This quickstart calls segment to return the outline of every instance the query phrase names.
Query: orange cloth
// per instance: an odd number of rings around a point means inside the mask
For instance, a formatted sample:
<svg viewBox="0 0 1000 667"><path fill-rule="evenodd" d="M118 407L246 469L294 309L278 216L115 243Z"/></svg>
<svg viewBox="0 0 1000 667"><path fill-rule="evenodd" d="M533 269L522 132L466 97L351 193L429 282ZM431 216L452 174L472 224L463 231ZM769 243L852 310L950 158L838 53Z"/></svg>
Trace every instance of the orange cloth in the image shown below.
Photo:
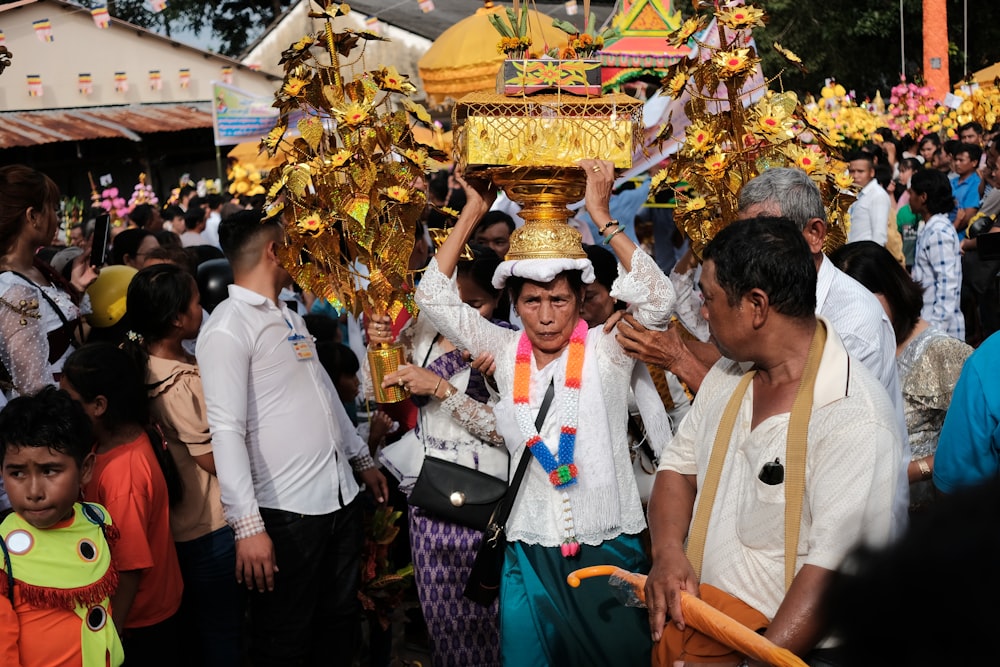
<svg viewBox="0 0 1000 667"><path fill-rule="evenodd" d="M652 663L653 667L672 667L675 661L680 660L703 663L734 663L740 660L742 656L727 646L696 630L688 624L683 632L677 629L669 620L660 641L654 649ZM757 631L768 628L769 620L764 615L735 597L707 584L700 584L700 596L702 600L752 630Z"/></svg>
<svg viewBox="0 0 1000 667"><path fill-rule="evenodd" d="M105 505L121 536L111 551L118 572L142 570L139 589L125 623L126 628L148 627L174 616L180 605L183 585L169 522L168 497L166 483L148 437L144 431L136 440L97 455L92 479L84 488L84 499Z"/></svg>

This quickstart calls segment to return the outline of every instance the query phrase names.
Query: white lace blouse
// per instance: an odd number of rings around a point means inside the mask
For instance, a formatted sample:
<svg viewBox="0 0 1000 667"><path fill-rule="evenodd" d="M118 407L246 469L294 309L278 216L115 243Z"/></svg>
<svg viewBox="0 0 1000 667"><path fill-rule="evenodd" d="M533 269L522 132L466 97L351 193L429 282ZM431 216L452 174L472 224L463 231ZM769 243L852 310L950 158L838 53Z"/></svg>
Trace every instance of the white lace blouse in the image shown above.
<svg viewBox="0 0 1000 667"><path fill-rule="evenodd" d="M49 363L48 333L63 326L63 321L42 294L41 290L58 306L67 320L71 321L80 318L81 311L68 295L56 286L35 286L9 271L0 273L0 361L9 373L13 388L8 397L36 392L47 385L54 384L54 374L60 372L66 359L74 350L72 344L56 362Z"/></svg>
<svg viewBox="0 0 1000 667"><path fill-rule="evenodd" d="M623 534L636 534L644 528L645 522L632 468L626 431L629 389L634 363L617 343L614 333L604 334L600 327L589 331L586 344L575 461L581 471L578 483L567 488L578 541L594 546ZM516 423L512 395L516 349L521 333L493 325L460 300L455 279L444 276L433 259L416 291L416 302L437 331L473 355L487 350L494 355L500 400L494 408L498 428L511 454L512 471L522 456L526 439ZM542 466L531 464L525 476L507 526L508 539L550 547L558 546L564 537L561 528L562 493L551 485ZM661 330L667 326L674 303L674 291L666 276L645 252L638 248L633 254L631 272L620 271L611 294L631 304L636 317L644 326ZM532 415L537 413L550 377L556 389L553 402L540 432L545 442L556 444L562 423L565 368L568 351L541 370L533 369L529 403Z"/></svg>

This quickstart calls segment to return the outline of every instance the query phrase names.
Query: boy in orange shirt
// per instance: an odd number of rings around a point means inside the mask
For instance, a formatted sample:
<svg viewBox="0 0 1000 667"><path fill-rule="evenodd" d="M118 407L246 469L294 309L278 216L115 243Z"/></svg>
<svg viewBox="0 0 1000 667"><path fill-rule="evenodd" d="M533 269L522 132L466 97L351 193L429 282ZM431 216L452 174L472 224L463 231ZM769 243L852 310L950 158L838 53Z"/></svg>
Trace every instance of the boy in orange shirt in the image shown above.
<svg viewBox="0 0 1000 667"><path fill-rule="evenodd" d="M93 470L92 430L85 412L65 393L48 386L37 394L13 399L0 413L0 467L13 510L0 525L0 664L12 667L117 666L123 663L123 649L110 614L110 599L119 578L112 564L108 539L116 537L106 510L100 505L76 502L82 485L88 481Z"/></svg>

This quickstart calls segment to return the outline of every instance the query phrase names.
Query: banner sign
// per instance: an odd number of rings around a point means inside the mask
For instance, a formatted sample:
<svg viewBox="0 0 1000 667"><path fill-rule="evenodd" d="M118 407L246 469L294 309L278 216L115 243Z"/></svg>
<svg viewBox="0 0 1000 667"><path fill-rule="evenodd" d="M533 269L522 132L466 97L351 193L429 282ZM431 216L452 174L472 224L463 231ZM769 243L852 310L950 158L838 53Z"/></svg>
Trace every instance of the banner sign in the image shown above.
<svg viewBox="0 0 1000 667"><path fill-rule="evenodd" d="M273 128L280 112L272 106L273 97L259 97L220 82L212 82L213 90L213 122L215 146L233 145L248 141L258 141Z"/></svg>

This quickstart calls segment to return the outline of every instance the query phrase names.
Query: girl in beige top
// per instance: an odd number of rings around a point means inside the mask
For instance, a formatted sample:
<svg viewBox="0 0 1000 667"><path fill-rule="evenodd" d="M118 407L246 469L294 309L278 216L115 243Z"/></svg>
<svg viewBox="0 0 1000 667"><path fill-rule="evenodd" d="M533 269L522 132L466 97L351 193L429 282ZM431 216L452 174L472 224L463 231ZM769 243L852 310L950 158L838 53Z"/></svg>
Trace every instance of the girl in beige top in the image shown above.
<svg viewBox="0 0 1000 667"><path fill-rule="evenodd" d="M184 489L183 501L171 508L170 522L184 581L184 602L180 613L188 615L206 665L240 665L240 631L243 614L243 594L235 579L235 546L233 532L224 520L200 375L195 358L184 349L182 341L197 337L203 314L195 278L179 267L171 264L159 264L144 268L131 280L127 296L127 316L131 327L124 345L141 360L147 369L146 380L151 402L151 414L178 469Z"/></svg>

